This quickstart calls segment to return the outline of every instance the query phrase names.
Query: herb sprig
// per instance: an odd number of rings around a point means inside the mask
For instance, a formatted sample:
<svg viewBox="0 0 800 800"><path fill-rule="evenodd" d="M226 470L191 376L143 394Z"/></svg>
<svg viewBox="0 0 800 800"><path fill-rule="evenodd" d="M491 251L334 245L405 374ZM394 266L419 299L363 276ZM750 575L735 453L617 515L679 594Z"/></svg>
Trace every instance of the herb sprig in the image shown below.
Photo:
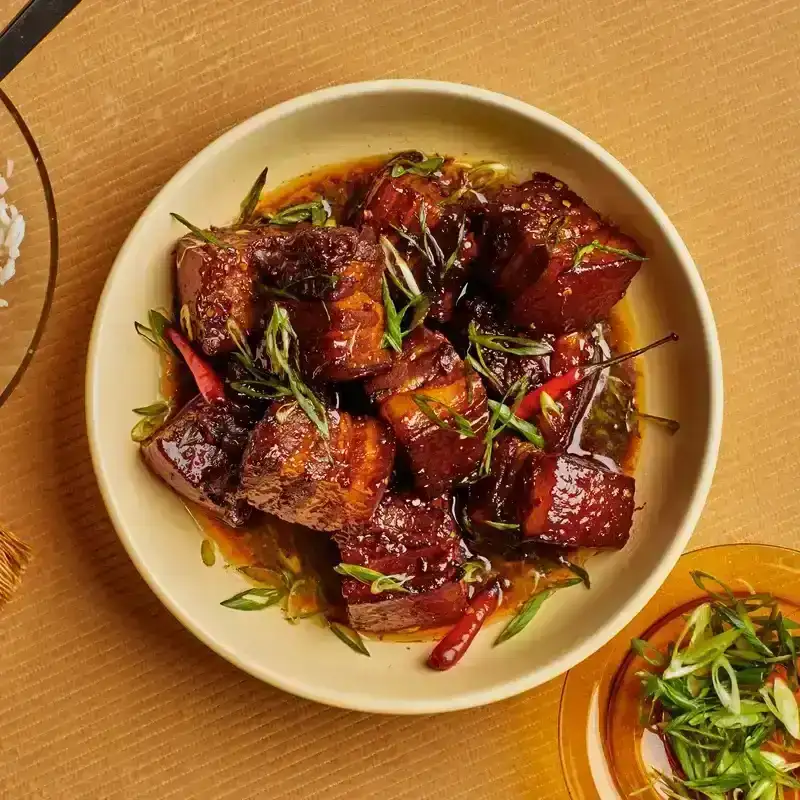
<svg viewBox="0 0 800 800"><path fill-rule="evenodd" d="M342 642L355 652L365 656L370 657L371 655L359 633L354 629L348 626L338 622L331 621L329 624L329 630Z"/></svg>
<svg viewBox="0 0 800 800"><path fill-rule="evenodd" d="M318 615L322 610L317 606L310 610L306 608L309 595L319 603L319 590L315 579L302 576L302 566L298 558L279 551L279 557L283 566L280 570L254 566L239 567L239 572L263 585L248 588L219 603L224 607L239 611L259 611L279 605L287 622L296 623L301 619ZM341 641L355 652L368 657L371 655L358 632L346 625L332 620L326 620L328 629Z"/></svg>
<svg viewBox="0 0 800 800"><path fill-rule="evenodd" d="M507 624L494 642L495 646L507 641L520 633L536 617L545 601L551 597L559 590L583 583L582 578L574 578L553 584L547 588L532 595L521 607L517 613Z"/></svg>
<svg viewBox="0 0 800 800"><path fill-rule="evenodd" d="M279 603L285 594L282 590L274 587L252 587L233 596L221 602L220 605L234 610L243 611L255 611L262 610L275 605Z"/></svg>
<svg viewBox="0 0 800 800"><path fill-rule="evenodd" d="M390 347L397 352L401 352L404 338L423 323L431 304L430 298L426 295L417 295L398 310L392 298L385 276L382 281L382 296L385 313L385 327L382 343L383 347ZM407 323L404 321L409 310L411 315Z"/></svg>
<svg viewBox="0 0 800 800"><path fill-rule="evenodd" d="M414 161L401 155L396 157L390 161L391 167L390 174L392 178L396 178L408 173L424 177L428 177L439 171L444 163L445 159L439 156L432 156L419 161Z"/></svg>
<svg viewBox="0 0 800 800"><path fill-rule="evenodd" d="M173 409L172 404L166 401L158 401L144 407L134 408L133 412L143 418L134 425L131 431L131 439L138 443L144 441L149 438L165 424Z"/></svg>
<svg viewBox="0 0 800 800"><path fill-rule="evenodd" d="M423 323L431 304L430 296L422 293L408 264L391 241L387 237L381 236L380 243L384 254L387 274L396 288L408 300L399 310L392 297L390 287L385 275L382 282L382 297L386 316L383 346L390 347L397 352L401 352L403 339L412 331ZM410 317L406 317L410 311Z"/></svg>
<svg viewBox="0 0 800 800"><path fill-rule="evenodd" d="M165 355L172 356L176 355L176 351L170 342L166 339L165 334L166 329L172 325L172 321L164 314L160 311L152 308L148 313L148 317L149 327L137 321L133 322L136 332L154 346L161 350Z"/></svg>
<svg viewBox="0 0 800 800"><path fill-rule="evenodd" d="M131 431L131 439L139 444L149 438L165 424L174 410L171 402L160 400L143 407L134 408L133 412L142 418L133 427ZM137 321L133 322L136 332L165 355L169 357L175 356L175 349L166 337L164 332L173 324L167 315L156 309L151 309L148 313L149 327Z"/></svg>
<svg viewBox="0 0 800 800"><path fill-rule="evenodd" d="M627 250L601 244L598 240L593 241L578 248L575 253L573 260L572 266L577 267L583 260L588 255L595 250L599 250L603 252L611 253L620 255L628 259L638 261L647 261L648 257L639 255Z"/></svg>
<svg viewBox="0 0 800 800"><path fill-rule="evenodd" d="M292 395L292 390L286 383L271 375L257 365L251 348L238 323L231 316L226 323L226 327L236 348L233 356L252 377L230 382L231 388L238 393L255 399L270 400Z"/></svg>
<svg viewBox="0 0 800 800"><path fill-rule="evenodd" d="M516 416L516 411L526 395L529 382L525 376L516 381L507 391L500 402L491 399L487 402L491 411L486 433L484 438L485 444L484 452L478 473L481 477L489 475L491 468L494 443L498 436L507 429L513 430L541 449L544 447L544 440L538 428L534 424L521 419ZM505 402L509 400L513 401L510 408Z"/></svg>
<svg viewBox="0 0 800 800"><path fill-rule="evenodd" d="M339 574L356 580L370 586L371 594L378 594L389 591L406 593L410 591L404 586L412 577L404 574L386 575L375 570L360 565L341 563L333 569Z"/></svg>
<svg viewBox="0 0 800 800"><path fill-rule="evenodd" d="M241 611L259 611L279 604L286 620L294 625L298 620L314 616L321 613L319 589L316 580L302 574L302 564L297 556L285 554L281 549L278 554L283 567L279 570L257 566L240 567L239 572L262 585L245 590L221 602L224 607Z"/></svg>
<svg viewBox="0 0 800 800"><path fill-rule="evenodd" d="M467 332L469 344L466 359L473 369L487 379L496 390L502 391L502 386L497 376L489 367L485 359L484 348L497 351L509 355L524 357L533 357L547 355L553 351L553 346L544 341L529 339L524 337L490 334L480 330L474 321L470 321Z"/></svg>
<svg viewBox="0 0 800 800"><path fill-rule="evenodd" d="M475 438L478 434L478 429L470 420L448 404L432 396L419 393L412 393L411 398L424 415L442 429L452 431L464 437ZM449 416L445 416L435 410L434 405L441 407Z"/></svg>
<svg viewBox="0 0 800 800"><path fill-rule="evenodd" d="M330 438L327 410L322 402L313 391L302 380L299 372L297 335L291 324L288 313L284 307L275 302L271 317L264 334L264 349L270 364L272 373L284 382L300 407L305 413L326 441Z"/></svg>
<svg viewBox="0 0 800 800"><path fill-rule="evenodd" d="M441 204L453 204L467 194L473 194L480 203L487 203L486 198L481 191L496 186L506 180L510 174L510 168L506 165L499 162L481 162L474 164L457 164L465 169L462 179L464 184L457 189L442 201Z"/></svg>
<svg viewBox="0 0 800 800"><path fill-rule="evenodd" d="M641 678L647 726L661 737L681 771L670 776L654 771L652 783L670 798L693 800L699 795L720 800L736 797L771 798L782 796L784 788L800 789L795 771L800 765L787 761L780 751L795 751L800 736L800 713L798 709L797 636L798 624L785 618L777 600L769 594L736 595L731 588L706 573L692 572L693 581L707 593L708 599L696 606L686 619L677 640L663 651L644 640L634 639L630 646L651 667L636 674Z"/></svg>
<svg viewBox="0 0 800 800"><path fill-rule="evenodd" d="M528 383L527 377L521 377L507 391L503 397L502 402L490 408L491 412L484 440L485 444L484 452L479 469L479 475L483 477L490 474L494 444L495 439L509 426L515 410L526 394ZM501 418L503 408L508 408L504 404L509 398L513 398L513 406L509 410L509 414Z"/></svg>
<svg viewBox="0 0 800 800"><path fill-rule="evenodd" d="M537 426L516 416L513 409L503 403L489 399L488 404L491 411L497 412L499 420L503 423L504 427L510 428L527 440L541 449L546 445L543 437Z"/></svg>
<svg viewBox="0 0 800 800"><path fill-rule="evenodd" d="M456 243L450 255L446 256L441 246L428 225L426 203L422 202L419 207L418 220L420 234L416 235L404 227L392 226L396 233L424 258L433 272L440 280L445 278L449 271L460 263L460 256L466 235L466 214L462 215L459 225Z"/></svg>
<svg viewBox="0 0 800 800"><path fill-rule="evenodd" d="M326 199L322 198L316 200L287 207L271 215L267 215L268 222L272 225L285 226L292 225L302 222L311 222L312 225L320 227L325 226L335 226L336 222L333 218L331 205Z"/></svg>
<svg viewBox="0 0 800 800"><path fill-rule="evenodd" d="M492 573L492 566L490 561L482 557L479 557L463 562L460 567L460 580L465 583L485 583Z"/></svg>
<svg viewBox="0 0 800 800"><path fill-rule="evenodd" d="M260 199L261 194L265 185L268 173L268 167L265 167L261 172L240 205L240 214L236 222L236 226L241 226L249 224L253 222L253 215Z"/></svg>
<svg viewBox="0 0 800 800"><path fill-rule="evenodd" d="M217 247L226 248L230 247L209 231L201 229L193 224L177 213L169 212L171 216L190 230L194 235L207 243Z"/></svg>
<svg viewBox="0 0 800 800"><path fill-rule="evenodd" d="M483 520L482 524L498 530L519 530L521 526L519 523L512 523L495 520Z"/></svg>
<svg viewBox="0 0 800 800"><path fill-rule="evenodd" d="M555 400L547 392L542 391L540 395L540 408L544 417L551 426L555 425L560 418L563 417L563 405Z"/></svg>
<svg viewBox="0 0 800 800"><path fill-rule="evenodd" d="M484 347L510 355L519 356L544 356L553 352L553 346L547 342L515 336L491 334L481 331L473 320L469 322L468 329L468 341L477 347Z"/></svg>
<svg viewBox="0 0 800 800"><path fill-rule="evenodd" d="M306 385L300 375L298 359L298 340L285 308L276 302L263 337L264 352L270 366L270 372L257 366L251 347L237 323L230 318L227 323L227 329L237 349L233 355L252 377L230 383L231 388L240 394L253 398L269 400L291 396L312 422L326 441L330 435L326 408L311 388Z"/></svg>

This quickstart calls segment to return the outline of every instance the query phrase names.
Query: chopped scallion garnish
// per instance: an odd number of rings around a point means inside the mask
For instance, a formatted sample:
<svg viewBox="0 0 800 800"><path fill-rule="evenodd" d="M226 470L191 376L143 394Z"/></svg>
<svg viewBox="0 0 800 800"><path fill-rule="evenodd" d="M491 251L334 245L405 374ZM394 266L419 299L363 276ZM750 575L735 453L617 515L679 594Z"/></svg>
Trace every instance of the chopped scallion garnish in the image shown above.
<svg viewBox="0 0 800 800"><path fill-rule="evenodd" d="M693 572L691 579L708 594L708 601L698 604L686 618L677 640L660 649L641 639L632 640L632 649L649 667L639 672L649 727L658 734L669 751L670 761L681 767L672 776L653 770L652 783L662 795L680 800L694 800L699 797L715 800L764 800L783 796L784 789L800 789L800 781L795 773L800 764L788 762L781 753L796 750L800 734L796 644L776 599L768 594L737 594L728 586L703 572Z"/></svg>

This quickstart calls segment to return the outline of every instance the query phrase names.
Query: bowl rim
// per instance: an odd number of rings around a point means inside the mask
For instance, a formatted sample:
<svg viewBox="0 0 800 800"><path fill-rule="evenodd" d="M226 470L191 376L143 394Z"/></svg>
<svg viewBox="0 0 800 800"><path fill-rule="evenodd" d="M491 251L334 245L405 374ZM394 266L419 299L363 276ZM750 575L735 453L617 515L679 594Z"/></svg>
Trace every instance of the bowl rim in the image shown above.
<svg viewBox="0 0 800 800"><path fill-rule="evenodd" d="M144 210L127 237L112 266L99 301L90 336L86 376L86 407L87 429L93 466L106 508L119 537L137 569L159 599L182 624L210 648L247 673L292 694L332 706L373 713L422 714L461 710L505 699L535 687L561 675L602 647L638 614L662 584L678 560L690 538L704 506L711 485L721 439L723 390L721 351L711 306L695 263L672 222L644 186L619 161L583 133L554 116L523 101L493 91L464 84L418 79L386 79L338 85L298 96L261 111L219 136L179 169ZM245 662L229 648L217 642L171 596L168 589L158 584L145 566L114 497L114 492L99 468L101 443L94 429L100 321L105 317L114 278L161 195L182 183L202 164L256 130L311 106L359 96L387 93L413 93L454 97L516 113L564 137L600 161L626 185L657 223L682 267L698 308L705 349L710 363L709 424L698 479L682 521L657 566L618 611L581 644L542 668L535 669L516 679L450 697L387 701L380 697L338 691L293 680L293 676L272 672L267 664Z"/></svg>
<svg viewBox="0 0 800 800"><path fill-rule="evenodd" d="M0 87L0 102L15 121L33 157L42 185L47 209L50 244L48 279L43 303L37 324L26 351L25 355L7 384L0 392L0 407L7 400L21 381L36 352L46 326L52 305L55 291L59 252L58 222L54 193L45 162L33 135L19 111L5 92Z"/></svg>

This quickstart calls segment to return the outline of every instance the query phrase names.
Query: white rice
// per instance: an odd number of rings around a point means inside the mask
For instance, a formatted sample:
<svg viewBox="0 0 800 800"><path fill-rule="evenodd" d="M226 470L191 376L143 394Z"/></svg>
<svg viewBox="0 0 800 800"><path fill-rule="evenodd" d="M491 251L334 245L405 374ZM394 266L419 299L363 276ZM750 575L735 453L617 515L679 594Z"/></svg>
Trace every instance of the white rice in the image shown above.
<svg viewBox="0 0 800 800"><path fill-rule="evenodd" d="M0 286L4 285L16 275L16 262L20 255L20 247L25 235L25 221L23 216L13 204L9 204L4 195L9 191L8 179L13 174L14 164L13 159L7 159L6 166L6 176L0 175ZM0 297L0 308L8 308L8 302Z"/></svg>

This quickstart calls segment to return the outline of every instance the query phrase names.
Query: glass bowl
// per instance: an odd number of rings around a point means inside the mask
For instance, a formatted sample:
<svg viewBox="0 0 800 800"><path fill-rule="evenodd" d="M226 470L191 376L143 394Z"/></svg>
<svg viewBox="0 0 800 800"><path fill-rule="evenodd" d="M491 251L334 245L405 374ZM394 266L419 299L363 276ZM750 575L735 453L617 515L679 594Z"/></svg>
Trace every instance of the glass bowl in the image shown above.
<svg viewBox="0 0 800 800"><path fill-rule="evenodd" d="M42 157L31 133L20 114L6 94L0 89L0 174L7 180L8 188L2 196L20 211L25 221L25 233L16 262L16 274L0 288L0 329L0 406L5 401L19 382L35 351L42 334L51 304L55 284L58 252L57 218L53 192ZM0 272L6 264L6 249L0 246ZM9 162L13 165L9 176Z"/></svg>
<svg viewBox="0 0 800 800"><path fill-rule="evenodd" d="M632 637L663 643L672 639L682 626L680 617L706 597L693 581L689 573L695 569L712 575L736 591L771 592L789 618L800 621L800 552L777 546L754 544L716 545L692 551L683 555L662 587L640 614L603 648L569 672L564 684L559 717L559 740L562 768L572 800L619 800L633 796L640 800L661 800L664 795L648 786L648 764L669 771L662 748L639 725L639 682L635 672L647 666L631 655L630 644ZM800 792L785 791L784 800L796 800Z"/></svg>

